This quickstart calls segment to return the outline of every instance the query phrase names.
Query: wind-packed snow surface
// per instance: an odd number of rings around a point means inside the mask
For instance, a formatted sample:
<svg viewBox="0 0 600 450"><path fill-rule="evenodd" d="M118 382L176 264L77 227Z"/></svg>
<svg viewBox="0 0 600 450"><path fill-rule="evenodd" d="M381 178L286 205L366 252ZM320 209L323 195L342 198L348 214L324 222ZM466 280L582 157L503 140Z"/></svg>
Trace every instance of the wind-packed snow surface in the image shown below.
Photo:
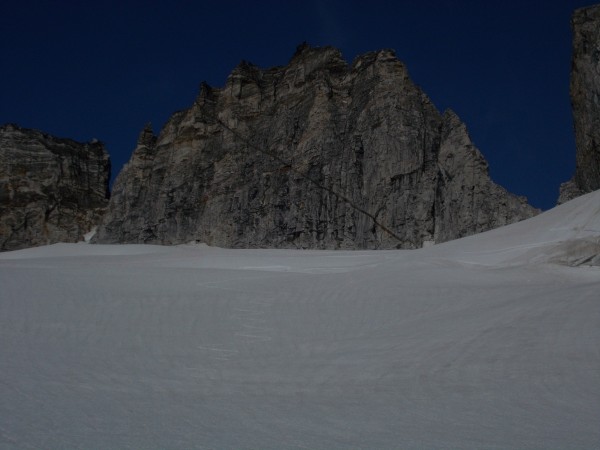
<svg viewBox="0 0 600 450"><path fill-rule="evenodd" d="M202 246L104 246L64 244L0 254L0 448L74 449L309 448L313 449L356 448L588 449L600 447L600 267L596 266L600 231L600 191L574 200L528 221L458 241L417 251L355 251L227 250Z"/></svg>

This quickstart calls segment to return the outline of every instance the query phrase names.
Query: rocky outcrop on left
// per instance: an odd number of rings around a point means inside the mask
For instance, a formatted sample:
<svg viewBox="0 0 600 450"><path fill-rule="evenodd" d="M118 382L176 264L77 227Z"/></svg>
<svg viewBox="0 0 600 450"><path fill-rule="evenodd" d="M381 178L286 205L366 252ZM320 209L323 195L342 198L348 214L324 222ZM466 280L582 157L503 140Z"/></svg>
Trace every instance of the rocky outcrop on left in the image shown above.
<svg viewBox="0 0 600 450"><path fill-rule="evenodd" d="M562 203L582 194L600 189L600 5L578 9L574 12L571 23L573 32L573 48L570 91L574 122L576 145L576 170L573 179L562 185L558 203Z"/></svg>
<svg viewBox="0 0 600 450"><path fill-rule="evenodd" d="M21 128L17 125L9 124L0 127L0 250L5 251L50 244L58 242L78 242L98 223L107 206L109 197L110 160L102 142L81 143L68 139L58 138L36 130Z"/></svg>

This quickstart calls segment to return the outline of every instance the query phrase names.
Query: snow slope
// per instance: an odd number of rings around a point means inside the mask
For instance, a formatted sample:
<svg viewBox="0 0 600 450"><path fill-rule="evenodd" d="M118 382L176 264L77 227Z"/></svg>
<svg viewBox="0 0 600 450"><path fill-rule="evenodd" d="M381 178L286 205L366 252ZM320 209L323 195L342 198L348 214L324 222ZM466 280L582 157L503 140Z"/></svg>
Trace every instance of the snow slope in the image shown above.
<svg viewBox="0 0 600 450"><path fill-rule="evenodd" d="M217 448L428 448L504 449L509 448L600 448L600 267L588 265L597 261L600 232L600 191L565 204L528 221L461 240L416 251L356 251L227 250L202 246L106 246L63 244L0 254L0 448L162 449Z"/></svg>

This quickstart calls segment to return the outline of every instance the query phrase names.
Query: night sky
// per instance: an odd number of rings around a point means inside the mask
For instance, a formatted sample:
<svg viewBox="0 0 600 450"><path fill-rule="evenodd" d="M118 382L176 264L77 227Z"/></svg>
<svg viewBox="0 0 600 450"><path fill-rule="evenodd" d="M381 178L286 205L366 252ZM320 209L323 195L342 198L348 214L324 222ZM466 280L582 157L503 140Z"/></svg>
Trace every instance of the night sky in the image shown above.
<svg viewBox="0 0 600 450"><path fill-rule="evenodd" d="M96 138L105 143L113 161L113 178L132 154L140 130L150 121L157 133L173 112L190 107L203 80L216 87L223 86L230 71L243 59L263 67L286 65L298 45L304 41L314 46L332 45L339 48L348 62L361 53L391 47L407 66L413 81L423 89L440 111L451 107L466 124L474 142L488 160L492 178L513 193L527 196L533 205L547 210L555 204L560 183L570 178L576 165L573 126L568 89L571 52L570 16L575 9L591 3L573 0L435 1L217 1L119 2L57 1L34 2L0 1L0 124L12 123L84 142Z"/></svg>

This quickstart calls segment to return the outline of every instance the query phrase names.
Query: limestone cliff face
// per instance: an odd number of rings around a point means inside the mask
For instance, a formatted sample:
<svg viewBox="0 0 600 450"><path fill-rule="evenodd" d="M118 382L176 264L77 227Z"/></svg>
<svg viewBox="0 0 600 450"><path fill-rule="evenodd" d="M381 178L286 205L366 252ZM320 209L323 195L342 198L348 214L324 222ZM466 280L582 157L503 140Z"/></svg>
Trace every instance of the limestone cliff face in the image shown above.
<svg viewBox="0 0 600 450"><path fill-rule="evenodd" d="M561 186L559 204L584 193L600 189L600 5L575 10L572 18L573 42L573 50L570 91L573 112L576 143L576 171L573 179Z"/></svg>
<svg viewBox="0 0 600 450"><path fill-rule="evenodd" d="M301 45L287 66L264 70L245 62L236 67L221 90L203 84L199 96L190 109L174 114L156 138L149 127L142 132L133 156L115 182L108 211L95 236L96 243L151 243L174 244L195 240L226 247L349 248L417 248L429 242L442 242L530 217L538 212L523 199L513 196L490 180L485 160L471 142L464 125L452 111L441 115L423 92L412 83L405 67L389 49L362 55L349 66L334 47L314 48Z"/></svg>
<svg viewBox="0 0 600 450"><path fill-rule="evenodd" d="M98 223L108 204L108 184L110 176L110 161L102 143L80 143L67 139L60 139L35 130L21 128L15 125L0 126L0 251L12 250L60 242L77 242Z"/></svg>

